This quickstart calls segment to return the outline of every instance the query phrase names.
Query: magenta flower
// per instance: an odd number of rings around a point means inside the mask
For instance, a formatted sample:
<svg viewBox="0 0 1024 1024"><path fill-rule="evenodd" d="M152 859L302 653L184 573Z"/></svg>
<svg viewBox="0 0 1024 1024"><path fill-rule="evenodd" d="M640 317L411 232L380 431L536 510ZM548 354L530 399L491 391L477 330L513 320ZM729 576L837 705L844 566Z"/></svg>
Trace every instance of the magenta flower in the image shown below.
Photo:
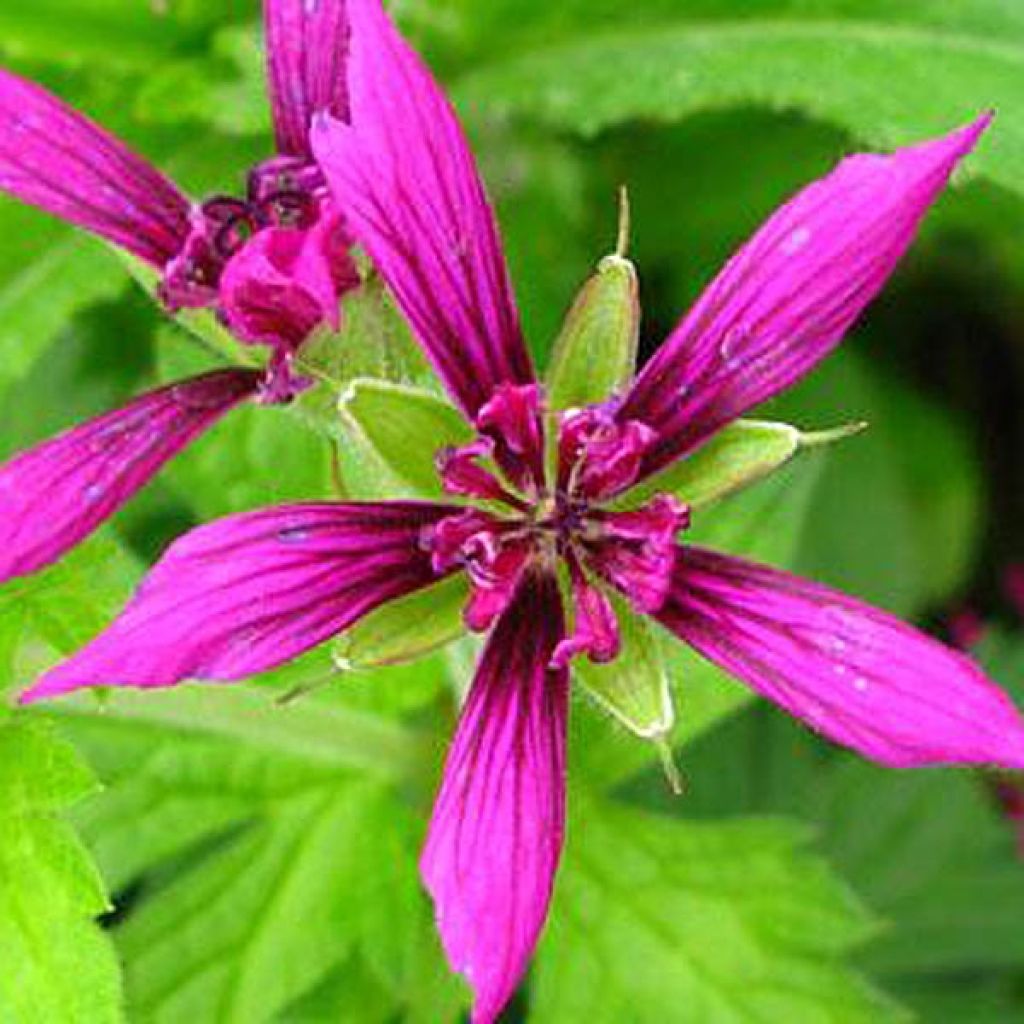
<svg viewBox="0 0 1024 1024"><path fill-rule="evenodd" d="M610 594L614 594L824 735L889 766L960 762L1024 767L1024 724L1008 700L967 658L852 598L781 572L678 542L690 511L672 495L630 500L635 485L695 450L742 413L791 384L832 350L888 277L926 210L986 127L987 117L935 141L887 155L856 155L790 201L740 250L625 395L596 406L551 415L527 355L492 212L453 110L426 69L389 23L378 0L351 0L350 124L324 115L313 131L313 148L352 229L388 282L450 394L477 432L474 444L439 453L438 472L457 502L286 506L231 517L195 531L173 545L111 628L23 694L26 703L95 685L170 686L188 679L236 680L282 664L387 602L462 571L472 584L466 624L489 635L453 742L421 862L447 956L474 988L476 1024L496 1021L526 969L548 911L564 837L566 740L571 662L582 654L601 662L616 658L623 630Z"/></svg>
<svg viewBox="0 0 1024 1024"><path fill-rule="evenodd" d="M343 0L267 0L265 11L277 155L250 170L245 198L218 196L193 204L172 182L106 132L34 84L0 68L0 189L88 230L127 251L160 275L159 297L167 309L212 307L242 342L271 349L266 373L240 369L212 373L153 393L17 457L0 469L0 581L35 571L54 561L98 527L180 450L245 399L274 403L290 401L305 384L292 369L293 355L316 328L325 323L339 328L339 297L359 283L344 219L332 202L310 149L310 124L317 111L345 120L348 116L346 69L348 29Z"/></svg>

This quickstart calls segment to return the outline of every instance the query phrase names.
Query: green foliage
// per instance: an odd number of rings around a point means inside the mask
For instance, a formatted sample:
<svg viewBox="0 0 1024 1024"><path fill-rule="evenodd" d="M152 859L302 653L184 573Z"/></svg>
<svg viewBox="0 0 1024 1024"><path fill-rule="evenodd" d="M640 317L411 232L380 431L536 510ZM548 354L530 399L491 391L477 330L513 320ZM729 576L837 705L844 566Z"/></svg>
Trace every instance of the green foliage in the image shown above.
<svg viewBox="0 0 1024 1024"><path fill-rule="evenodd" d="M221 1020L267 1021L322 984L352 956L394 1013L428 985L452 1000L431 935L429 912L416 880L415 857L419 816L385 785L390 779L416 780L427 751L420 738L377 716L349 710L335 697L320 695L286 708L275 707L267 691L181 690L169 694L114 695L102 717L75 706L61 714L62 724L92 758L110 787L110 798L86 807L78 820L117 890L143 877L151 878L138 908L115 934L128 967L129 1014L135 1019L176 1020L216 1008ZM415 685L422 685L428 675L421 667ZM400 680L407 686L415 681L408 673Z"/></svg>
<svg viewBox="0 0 1024 1024"><path fill-rule="evenodd" d="M709 108L749 104L798 109L841 125L862 139L887 146L948 129L994 106L1012 107L1022 102L1018 87L1024 63L1020 32L1015 41L890 22L882 16L878 21L774 18L685 23L643 31L616 31L508 61L507 65L484 69L461 86L464 103L487 103L503 111L590 135L625 121L638 119L675 120ZM1018 168L1024 158L1024 123L1012 116L976 159L975 168L1010 189L1022 189Z"/></svg>
<svg viewBox="0 0 1024 1024"><path fill-rule="evenodd" d="M756 821L702 825L680 822L609 804L577 804L578 825L557 894L552 923L537 964L534 1019L547 1024L585 1020L600 1024L629 1020L641 1023L661 1021L676 1010L694 1019L714 1021L779 1020L851 1024L904 1019L900 1013L841 966L840 958L872 935L872 922L821 861L805 852L806 833L780 822Z"/></svg>
<svg viewBox="0 0 1024 1024"><path fill-rule="evenodd" d="M94 778L73 749L44 724L0 713L0 949L0 1018L42 1024L115 1024L122 1020L120 980L111 944L92 920L109 908L101 878L75 834L59 815L97 790Z"/></svg>

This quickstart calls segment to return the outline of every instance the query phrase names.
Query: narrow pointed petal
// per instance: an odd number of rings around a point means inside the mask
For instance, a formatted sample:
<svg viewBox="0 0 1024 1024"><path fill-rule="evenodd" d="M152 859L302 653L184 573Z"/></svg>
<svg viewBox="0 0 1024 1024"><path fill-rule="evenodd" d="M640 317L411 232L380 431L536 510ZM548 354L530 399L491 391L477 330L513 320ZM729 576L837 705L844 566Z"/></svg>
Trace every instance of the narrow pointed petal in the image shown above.
<svg viewBox="0 0 1024 1024"><path fill-rule="evenodd" d="M1008 698L984 676L972 661L883 612L824 587L775 570L697 548L682 547L677 562L673 590L657 619L699 652L829 738L883 764L899 767L941 763L972 763L1024 768L1024 722Z"/></svg>
<svg viewBox="0 0 1024 1024"><path fill-rule="evenodd" d="M111 627L73 657L50 672L21 697L25 703L95 685L165 687L190 679L235 681L275 667L318 645L391 599L413 592L439 579L420 543L421 532L452 510L436 506L405 503L360 506L328 503L277 507L229 517L193 531L175 543L145 579L135 597Z"/></svg>
<svg viewBox="0 0 1024 1024"><path fill-rule="evenodd" d="M324 111L341 120L347 120L349 113L347 70L350 33L345 0L266 0L264 8L269 84L277 144L280 153L301 157L310 157L309 133L313 114Z"/></svg>
<svg viewBox="0 0 1024 1024"><path fill-rule="evenodd" d="M189 201L167 178L109 134L37 85L0 68L0 189L122 247L160 270L182 249L189 232Z"/></svg>
<svg viewBox="0 0 1024 1024"><path fill-rule="evenodd" d="M880 290L911 243L922 218L947 183L958 162L972 150L992 118L985 116L945 137L899 150L890 156L863 154L845 159L837 169L790 200L734 256L640 376L619 413L622 420L639 419L662 435L644 464L648 475L688 453L725 425L793 383L831 352Z"/></svg>
<svg viewBox="0 0 1024 1024"><path fill-rule="evenodd" d="M464 975L476 993L472 1024L493 1024L516 989L530 959L546 917L563 843L565 823L565 752L568 706L568 672L548 668L564 630L557 582L549 576L530 575L488 641L450 752L421 863L422 877L436 904L437 921L445 950L453 969Z"/></svg>
<svg viewBox="0 0 1024 1024"><path fill-rule="evenodd" d="M0 582L37 571L56 560L90 534L150 480L162 466L239 403L257 393L262 374L244 370L218 371L146 394L125 407L78 426L18 456L0 468Z"/></svg>
<svg viewBox="0 0 1024 1024"><path fill-rule="evenodd" d="M387 281L454 400L472 418L500 384L530 384L535 377L523 340L496 224L471 153L451 105L422 62L397 33L378 0L348 0L353 37L350 62L351 125L324 116L314 121L313 150L356 236Z"/></svg>

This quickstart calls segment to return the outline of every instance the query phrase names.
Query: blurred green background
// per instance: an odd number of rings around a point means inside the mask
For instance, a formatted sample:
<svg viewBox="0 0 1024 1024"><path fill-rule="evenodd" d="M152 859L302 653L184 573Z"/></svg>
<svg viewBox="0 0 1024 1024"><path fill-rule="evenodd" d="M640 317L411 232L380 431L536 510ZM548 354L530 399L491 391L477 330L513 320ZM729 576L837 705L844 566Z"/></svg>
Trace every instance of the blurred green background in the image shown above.
<svg viewBox="0 0 1024 1024"><path fill-rule="evenodd" d="M842 587L940 632L952 611L969 604L995 626L988 665L1002 684L1024 697L1024 632L999 587L1005 566L1024 559L1024 9L1019 0L489 0L401 0L392 9L458 102L498 207L531 345L542 362L575 290L614 241L617 186L629 185L643 294L645 351L652 351L730 252L787 196L855 148L886 148L938 133L995 106L997 123L956 188L941 201L896 277L840 352L765 413L811 428L868 419L870 432L752 492L698 528L724 543ZM449 720L451 657L347 684L276 717L266 688L294 682L293 673L232 692L119 707L0 719L0 950L12 942L25 956L16 970L0 961L0 1019L16 1022L456 1021L466 993L443 970L414 861ZM920 1019L938 1024L1024 1021L1024 869L986 781L968 772L885 773L828 747L771 709L752 704L693 660L679 659L676 687L689 795L670 801L646 749L578 702L573 834L549 929L530 983L508 1018L534 1024L769 1021L789 1024ZM0 59L90 113L199 194L238 189L244 168L271 148L256 0L42 0L0 6ZM0 199L0 457L126 399L188 364L204 365L103 246L11 202ZM241 414L173 466L100 537L51 574L0 590L0 689L8 689L103 625L149 560L178 532L215 514L329 491L325 445L287 413ZM103 887L117 898L101 933L88 920L104 907ZM403 772L402 753L425 743L431 752ZM80 841L53 814L70 806Z"/></svg>

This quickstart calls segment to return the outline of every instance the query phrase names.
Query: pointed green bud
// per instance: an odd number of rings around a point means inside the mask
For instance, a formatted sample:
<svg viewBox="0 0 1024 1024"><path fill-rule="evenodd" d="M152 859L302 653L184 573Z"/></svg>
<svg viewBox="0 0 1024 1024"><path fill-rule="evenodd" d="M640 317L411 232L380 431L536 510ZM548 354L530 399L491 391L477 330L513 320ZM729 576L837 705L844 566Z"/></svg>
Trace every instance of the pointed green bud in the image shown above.
<svg viewBox="0 0 1024 1024"><path fill-rule="evenodd" d="M356 441L369 450L400 484L404 485L413 496L435 499L443 496L440 479L435 467L437 453L447 447L468 444L472 439L472 432L458 411L446 402L426 390L369 379L358 379L351 382L342 393L338 408L345 426Z"/></svg>
<svg viewBox="0 0 1024 1024"><path fill-rule="evenodd" d="M595 273L582 288L569 313L555 347L547 379L547 391L551 408L557 410L580 407L603 401L626 386L634 374L637 355L640 314L638 277L634 266L626 257L629 229L628 198L623 190L618 250L601 261Z"/></svg>
<svg viewBox="0 0 1024 1024"><path fill-rule="evenodd" d="M382 606L347 631L334 643L332 656L340 671L357 671L397 665L413 661L456 640L466 632L463 620L463 610L469 598L468 584L464 574L459 573L437 584Z"/></svg>
<svg viewBox="0 0 1024 1024"><path fill-rule="evenodd" d="M622 496L620 504L631 507L659 493L673 494L692 508L709 504L754 483L785 465L800 451L833 443L862 432L867 424L857 423L827 431L806 433L788 424L768 421L740 420L726 427L690 456L676 463Z"/></svg>
<svg viewBox="0 0 1024 1024"><path fill-rule="evenodd" d="M675 718L669 679L651 622L636 614L618 595L610 595L619 625L622 644L620 655L609 664L596 664L582 657L573 664L576 677L596 703L611 714L629 730L643 739L656 740L663 738L672 730Z"/></svg>

